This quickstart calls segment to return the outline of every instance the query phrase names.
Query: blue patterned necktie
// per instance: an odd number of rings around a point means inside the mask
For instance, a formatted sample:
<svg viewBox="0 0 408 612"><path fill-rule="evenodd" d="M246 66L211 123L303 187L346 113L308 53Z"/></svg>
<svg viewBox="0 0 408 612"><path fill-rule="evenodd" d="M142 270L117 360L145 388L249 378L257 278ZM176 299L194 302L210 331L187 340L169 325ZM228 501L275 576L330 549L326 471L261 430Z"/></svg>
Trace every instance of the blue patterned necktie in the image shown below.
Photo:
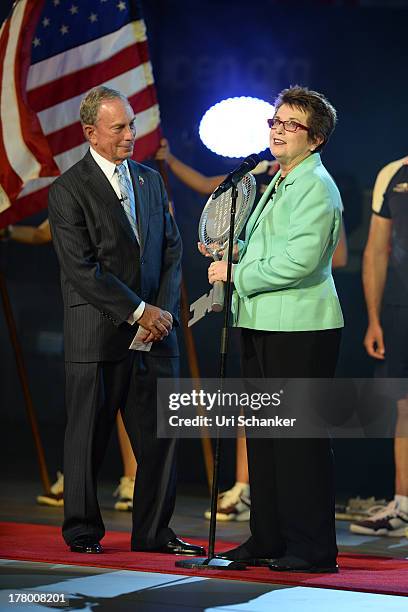
<svg viewBox="0 0 408 612"><path fill-rule="evenodd" d="M119 186L122 198L121 199L121 203L125 212L129 222L138 242L139 242L139 235L137 226L135 202L133 187L130 180L124 162L116 166L116 170L118 178Z"/></svg>

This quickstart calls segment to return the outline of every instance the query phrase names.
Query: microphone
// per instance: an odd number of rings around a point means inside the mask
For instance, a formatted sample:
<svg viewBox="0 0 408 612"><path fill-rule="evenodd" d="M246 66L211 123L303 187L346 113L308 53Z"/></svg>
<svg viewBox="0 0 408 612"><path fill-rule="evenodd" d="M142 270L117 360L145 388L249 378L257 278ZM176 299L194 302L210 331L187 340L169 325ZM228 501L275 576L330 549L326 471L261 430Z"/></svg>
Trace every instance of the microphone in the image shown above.
<svg viewBox="0 0 408 612"><path fill-rule="evenodd" d="M236 186L239 181L249 172L256 167L261 160L258 154L254 153L245 158L241 164L227 176L224 180L216 189L212 195L212 199L215 199L234 185Z"/></svg>

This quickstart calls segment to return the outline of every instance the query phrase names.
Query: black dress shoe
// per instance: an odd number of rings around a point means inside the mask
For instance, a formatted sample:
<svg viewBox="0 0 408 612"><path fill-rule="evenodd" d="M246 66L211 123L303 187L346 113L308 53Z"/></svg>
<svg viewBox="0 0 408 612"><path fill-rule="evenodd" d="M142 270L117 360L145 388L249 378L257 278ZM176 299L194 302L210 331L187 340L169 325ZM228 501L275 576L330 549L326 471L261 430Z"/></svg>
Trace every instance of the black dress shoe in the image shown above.
<svg viewBox="0 0 408 612"><path fill-rule="evenodd" d="M276 560L276 556L259 556L248 549L245 544L243 544L235 548L216 555L216 558L225 559L233 561L239 561L244 563L248 565L257 567L264 566L268 567L270 564Z"/></svg>
<svg viewBox="0 0 408 612"><path fill-rule="evenodd" d="M158 552L162 553L183 555L204 556L206 555L206 551L204 547L190 544L177 537L174 538L165 544L165 545L157 549L146 551L147 552Z"/></svg>
<svg viewBox="0 0 408 612"><path fill-rule="evenodd" d="M306 573L338 573L338 566L336 563L328 565L324 564L314 564L294 556L285 556L278 559L276 559L269 564L269 569L273 571L301 572Z"/></svg>
<svg viewBox="0 0 408 612"><path fill-rule="evenodd" d="M75 539L70 545L71 552L82 553L98 554L103 552L103 549L99 542L95 538L88 536L80 536Z"/></svg>

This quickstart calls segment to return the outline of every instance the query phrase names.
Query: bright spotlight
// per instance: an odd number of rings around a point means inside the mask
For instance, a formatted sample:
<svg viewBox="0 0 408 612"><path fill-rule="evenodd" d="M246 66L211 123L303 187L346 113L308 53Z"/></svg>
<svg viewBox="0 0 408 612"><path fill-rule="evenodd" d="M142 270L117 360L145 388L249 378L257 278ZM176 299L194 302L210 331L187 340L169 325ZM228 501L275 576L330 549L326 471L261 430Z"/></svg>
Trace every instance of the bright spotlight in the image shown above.
<svg viewBox="0 0 408 612"><path fill-rule="evenodd" d="M205 146L219 155L236 158L245 157L253 153L258 153L269 147L269 129L267 125L267 119L274 116L274 106L260 99L251 97L235 97L226 99L216 104L206 111L200 123L199 130L200 137Z"/></svg>

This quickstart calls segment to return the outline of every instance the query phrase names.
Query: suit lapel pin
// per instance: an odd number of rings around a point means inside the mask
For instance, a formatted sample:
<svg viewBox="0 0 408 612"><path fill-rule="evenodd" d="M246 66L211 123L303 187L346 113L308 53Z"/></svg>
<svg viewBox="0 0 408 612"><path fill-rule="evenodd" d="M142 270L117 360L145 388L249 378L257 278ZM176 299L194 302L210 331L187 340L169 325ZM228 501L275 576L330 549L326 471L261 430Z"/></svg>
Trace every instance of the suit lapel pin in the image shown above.
<svg viewBox="0 0 408 612"><path fill-rule="evenodd" d="M145 181L144 182L144 178L143 177L139 175L138 178L138 179L140 186L143 186Z"/></svg>

